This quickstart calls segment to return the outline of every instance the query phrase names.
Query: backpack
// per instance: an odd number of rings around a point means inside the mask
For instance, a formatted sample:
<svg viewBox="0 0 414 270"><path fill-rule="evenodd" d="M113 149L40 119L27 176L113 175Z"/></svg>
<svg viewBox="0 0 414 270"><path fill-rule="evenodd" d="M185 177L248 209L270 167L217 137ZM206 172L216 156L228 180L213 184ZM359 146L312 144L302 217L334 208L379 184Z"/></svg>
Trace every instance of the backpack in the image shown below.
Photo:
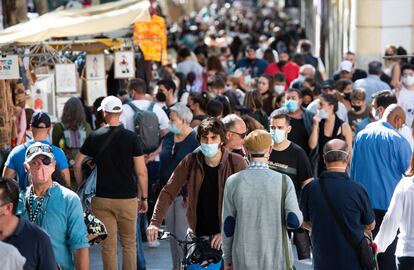
<svg viewBox="0 0 414 270"><path fill-rule="evenodd" d="M67 149L80 149L83 144L85 141L87 136L85 127L83 125L81 126L76 130L74 130L66 129L63 123L60 123L63 129L63 136L64 144Z"/></svg>
<svg viewBox="0 0 414 270"><path fill-rule="evenodd" d="M133 109L134 113L133 122L134 120L134 130L138 137L143 151L146 154L152 153L159 147L160 143L160 132L158 116L153 112L153 110L155 103L151 102L150 106L145 110L141 110L131 102L126 103Z"/></svg>

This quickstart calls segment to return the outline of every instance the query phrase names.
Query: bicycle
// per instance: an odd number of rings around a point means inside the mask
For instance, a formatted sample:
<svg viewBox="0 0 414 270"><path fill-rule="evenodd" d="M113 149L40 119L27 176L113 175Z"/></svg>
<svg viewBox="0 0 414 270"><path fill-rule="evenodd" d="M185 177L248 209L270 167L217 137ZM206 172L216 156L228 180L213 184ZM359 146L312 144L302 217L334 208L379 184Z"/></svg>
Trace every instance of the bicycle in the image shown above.
<svg viewBox="0 0 414 270"><path fill-rule="evenodd" d="M212 238L210 237L198 237L191 233L188 234L186 238L189 238L189 240L184 240L178 239L175 235L171 233L166 231L160 230L158 233L158 240L167 240L173 238L173 240L177 242L182 250L184 255L184 257L179 268L181 270L219 270L223 268L223 263L221 255L221 251L212 249L210 245Z"/></svg>

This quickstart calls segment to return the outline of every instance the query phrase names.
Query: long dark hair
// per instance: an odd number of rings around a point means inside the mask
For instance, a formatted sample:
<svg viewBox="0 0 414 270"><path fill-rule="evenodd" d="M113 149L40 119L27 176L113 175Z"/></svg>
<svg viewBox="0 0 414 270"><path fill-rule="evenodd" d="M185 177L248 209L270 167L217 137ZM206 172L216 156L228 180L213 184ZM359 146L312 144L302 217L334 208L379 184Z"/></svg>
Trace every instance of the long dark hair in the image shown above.
<svg viewBox="0 0 414 270"><path fill-rule="evenodd" d="M69 129L74 130L78 129L81 125L85 123L86 121L85 111L81 101L76 97L72 97L68 99L68 100L65 104L63 109L62 116L61 120L65 127Z"/></svg>

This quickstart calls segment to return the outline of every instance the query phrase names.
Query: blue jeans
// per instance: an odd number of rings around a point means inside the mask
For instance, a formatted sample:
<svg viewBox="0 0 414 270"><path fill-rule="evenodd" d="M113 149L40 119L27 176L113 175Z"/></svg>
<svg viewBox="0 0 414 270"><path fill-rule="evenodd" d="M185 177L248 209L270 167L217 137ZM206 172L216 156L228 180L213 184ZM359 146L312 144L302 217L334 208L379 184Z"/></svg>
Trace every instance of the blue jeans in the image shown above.
<svg viewBox="0 0 414 270"><path fill-rule="evenodd" d="M414 257L397 257L396 260L398 270L414 270Z"/></svg>
<svg viewBox="0 0 414 270"><path fill-rule="evenodd" d="M146 269L146 265L145 256L143 248L141 233L141 227L140 225L143 220L145 214L139 214L137 219L136 232L136 238L137 262L137 270L144 270Z"/></svg>

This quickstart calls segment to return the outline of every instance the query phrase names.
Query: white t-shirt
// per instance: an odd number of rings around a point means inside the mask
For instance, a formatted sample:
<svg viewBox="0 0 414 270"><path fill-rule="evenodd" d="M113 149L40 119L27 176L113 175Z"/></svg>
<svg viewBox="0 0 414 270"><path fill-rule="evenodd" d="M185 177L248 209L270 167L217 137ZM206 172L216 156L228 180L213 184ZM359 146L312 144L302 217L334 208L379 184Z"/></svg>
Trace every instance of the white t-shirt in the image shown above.
<svg viewBox="0 0 414 270"><path fill-rule="evenodd" d="M134 112L132 108L127 104L123 104L123 111L120 117L121 124L122 122L124 126L124 127L129 130L134 131ZM159 126L160 130L167 129L168 129L169 125L169 119L167 115L163 109L158 105L154 103L153 112L157 115L159 122ZM151 101L147 100L136 100L132 101L135 106L142 110L147 110L151 103Z"/></svg>
<svg viewBox="0 0 414 270"><path fill-rule="evenodd" d="M2 257L1 262L1 269L6 270L22 270L26 260L19 252L17 248L10 244L0 241L0 253Z"/></svg>
<svg viewBox="0 0 414 270"><path fill-rule="evenodd" d="M336 113L336 114L344 123L348 123L348 112L345 106L342 102L338 102L338 110ZM309 104L307 108L308 110L316 114L318 109L319 109L319 99L316 99Z"/></svg>
<svg viewBox="0 0 414 270"><path fill-rule="evenodd" d="M400 92L398 96L398 104L404 109L406 117L406 125L410 127L411 127L414 119L414 90L409 90L403 87Z"/></svg>

